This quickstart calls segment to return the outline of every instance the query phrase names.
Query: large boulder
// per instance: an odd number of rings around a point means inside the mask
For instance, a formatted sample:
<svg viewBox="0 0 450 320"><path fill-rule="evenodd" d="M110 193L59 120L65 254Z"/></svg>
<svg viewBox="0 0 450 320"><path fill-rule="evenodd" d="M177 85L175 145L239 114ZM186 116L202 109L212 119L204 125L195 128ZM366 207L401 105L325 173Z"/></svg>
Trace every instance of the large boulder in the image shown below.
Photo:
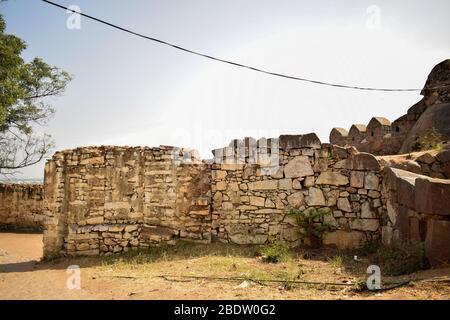
<svg viewBox="0 0 450 320"><path fill-rule="evenodd" d="M435 104L427 108L409 132L400 150L400 153L407 153L412 152L415 142L417 138L424 135L428 133L432 130L435 130L441 136L441 140L444 141L450 140L450 103L444 103L442 104Z"/></svg>

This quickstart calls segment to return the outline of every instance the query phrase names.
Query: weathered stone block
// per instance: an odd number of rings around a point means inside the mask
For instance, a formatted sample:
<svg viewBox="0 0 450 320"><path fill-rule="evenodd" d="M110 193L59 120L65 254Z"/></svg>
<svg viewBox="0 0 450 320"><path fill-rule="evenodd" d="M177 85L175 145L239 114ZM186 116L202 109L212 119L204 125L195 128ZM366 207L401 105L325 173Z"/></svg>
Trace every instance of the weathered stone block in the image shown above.
<svg viewBox="0 0 450 320"><path fill-rule="evenodd" d="M250 205L264 207L265 203L265 198L261 197L254 196L250 196Z"/></svg>
<svg viewBox="0 0 450 320"><path fill-rule="evenodd" d="M345 176L337 172L333 172L327 171L321 173L316 181L316 184L335 185L335 186L346 185L349 183L349 179Z"/></svg>
<svg viewBox="0 0 450 320"><path fill-rule="evenodd" d="M376 218L376 213L373 209L369 201L366 201L362 203L361 208L361 218Z"/></svg>
<svg viewBox="0 0 450 320"><path fill-rule="evenodd" d="M353 249L357 248L362 244L365 239L363 232L353 231L348 232L339 230L333 232L329 232L324 234L323 243L325 245L335 246L339 249L343 250L348 249Z"/></svg>
<svg viewBox="0 0 450 320"><path fill-rule="evenodd" d="M363 188L364 186L364 172L355 171L351 171L350 176L350 183L351 187L358 188Z"/></svg>
<svg viewBox="0 0 450 320"><path fill-rule="evenodd" d="M338 198L337 203L337 205L338 209L347 212L352 212L352 207L348 199L349 198Z"/></svg>
<svg viewBox="0 0 450 320"><path fill-rule="evenodd" d="M302 193L301 192L297 192L292 194L287 197L287 200L290 206L297 209L300 208L301 204L302 206L304 202L304 197Z"/></svg>
<svg viewBox="0 0 450 320"><path fill-rule="evenodd" d="M284 170L284 176L287 178L295 178L313 175L314 173L311 166L309 159L307 156L296 156L285 165Z"/></svg>
<svg viewBox="0 0 450 320"><path fill-rule="evenodd" d="M86 222L88 224L94 225L95 224L102 224L104 222L104 218L101 216L97 217L92 217L87 219Z"/></svg>
<svg viewBox="0 0 450 320"><path fill-rule="evenodd" d="M264 180L262 181L257 181L249 183L248 184L249 189L252 190L276 190L278 187L278 180Z"/></svg>
<svg viewBox="0 0 450 320"><path fill-rule="evenodd" d="M371 172L367 172L364 179L364 185L365 189L372 190L377 190L379 186L379 180L378 176L375 173Z"/></svg>
<svg viewBox="0 0 450 320"><path fill-rule="evenodd" d="M306 203L310 206L324 206L325 204L325 198L321 189L310 187L308 191L308 195L306 198Z"/></svg>
<svg viewBox="0 0 450 320"><path fill-rule="evenodd" d="M427 225L427 230L425 244L425 254L428 260L432 266L436 266L441 264L450 262L450 221L430 219Z"/></svg>
<svg viewBox="0 0 450 320"><path fill-rule="evenodd" d="M450 214L450 180L436 179L424 177L420 177L416 179L414 197L410 201L415 201L416 211L429 214L449 216Z"/></svg>
<svg viewBox="0 0 450 320"><path fill-rule="evenodd" d="M278 181L280 182L279 183L278 188L282 190L291 190L293 187L292 183L292 179L282 179Z"/></svg>
<svg viewBox="0 0 450 320"><path fill-rule="evenodd" d="M350 223L350 225L351 229L355 230L368 231L373 231L371 232L377 231L380 225L378 219L360 219L356 218L358 219L352 219Z"/></svg>
<svg viewBox="0 0 450 320"><path fill-rule="evenodd" d="M348 158L346 164L346 168L351 170L372 171L379 171L381 168L379 163L377 159L373 155L368 153L360 152Z"/></svg>

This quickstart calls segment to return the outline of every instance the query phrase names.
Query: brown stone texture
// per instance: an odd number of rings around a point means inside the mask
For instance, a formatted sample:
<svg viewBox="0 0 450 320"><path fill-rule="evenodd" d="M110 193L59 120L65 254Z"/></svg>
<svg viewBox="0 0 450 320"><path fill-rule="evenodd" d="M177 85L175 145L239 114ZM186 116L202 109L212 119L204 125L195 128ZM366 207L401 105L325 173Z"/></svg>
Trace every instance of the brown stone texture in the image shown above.
<svg viewBox="0 0 450 320"><path fill-rule="evenodd" d="M356 248L363 244L365 240L365 236L363 232L355 231L345 231L340 230L324 234L323 244L325 245L334 246L341 250L347 249L351 249Z"/></svg>
<svg viewBox="0 0 450 320"><path fill-rule="evenodd" d="M346 168L341 161L352 160L355 156L354 152L345 148L322 144L319 148L315 137L310 135L279 136L279 149L276 153L278 157L276 162L268 161L266 166L260 163L252 164L253 170L246 169L247 163L241 168L226 168L225 164L216 163L212 164L212 171L226 171L226 174L212 176L212 236L219 241L243 244L263 243L269 239L298 246L300 237L296 223L288 214L293 209L304 211L312 207L332 213L326 220L340 232L327 234L327 244L335 244L339 247L355 247L363 240L381 232L377 209L381 204L380 164L373 156L356 156L357 171ZM373 178L376 182L369 185L373 190L364 188L364 174L373 174ZM350 176L356 173L362 173L361 182L351 187ZM266 150L257 148L252 152L260 157ZM315 143L305 143L305 136L311 139ZM231 183L239 186L237 191L231 188ZM238 150L231 150L230 154L238 155ZM236 157L231 162L240 160ZM356 231L352 232L352 225Z"/></svg>
<svg viewBox="0 0 450 320"><path fill-rule="evenodd" d="M444 215L443 210L448 206L445 180L433 179L390 167L380 172L380 162L372 155L355 151L352 147L337 149L329 144L301 143L300 135L262 140L251 139L233 140L222 155L211 162L200 161L192 150L161 146L156 148L124 147L91 147L57 152L45 166L45 196L44 203L46 219L44 241L45 254L93 255L118 253L141 248L160 242L173 243L180 239L203 242L217 241L241 244L263 244L269 241L285 242L292 246L300 244L300 235L295 222L289 214L293 209L302 211L312 208L331 212L325 219L336 231L327 233L325 244L334 244L340 248L351 248L368 239L375 239L383 235L385 243L394 244L399 241L425 240L428 215ZM429 190L433 203L423 202L418 195L418 188ZM424 155L423 162L434 163L439 161ZM278 147L281 140L286 149Z"/></svg>
<svg viewBox="0 0 450 320"><path fill-rule="evenodd" d="M419 192L415 192L415 206L416 210L428 214L434 214L446 216L450 216L450 180L425 178L417 178L415 182L415 187Z"/></svg>
<svg viewBox="0 0 450 320"><path fill-rule="evenodd" d="M427 233L425 243L425 250L428 260L432 266L436 266L442 264L450 262L450 221L445 221L441 220L429 219L427 226Z"/></svg>
<svg viewBox="0 0 450 320"><path fill-rule="evenodd" d="M24 229L37 230L42 228L44 222L43 205L43 186L40 184L14 184L0 183L0 229Z"/></svg>
<svg viewBox="0 0 450 320"><path fill-rule="evenodd" d="M91 147L57 152L46 165L45 180L45 213L48 217L44 238L44 250L46 255L61 252L73 255L107 254L128 251L154 243L176 239L187 239L193 241L210 242L211 217L210 206L210 182L211 176L209 167L200 161L192 150L161 146L156 148L124 147Z"/></svg>
<svg viewBox="0 0 450 320"><path fill-rule="evenodd" d="M379 171L381 168L379 163L377 159L371 154L363 152L359 152L354 155L346 160L346 168L352 170L360 170L375 171Z"/></svg>
<svg viewBox="0 0 450 320"><path fill-rule="evenodd" d="M382 228L382 239L385 244L395 246L404 243L424 243L426 257L433 266L450 261L450 222L448 218L450 214L450 180L432 178L399 169L386 167L384 170L382 194L386 204L385 223ZM427 162L433 162L428 158Z"/></svg>

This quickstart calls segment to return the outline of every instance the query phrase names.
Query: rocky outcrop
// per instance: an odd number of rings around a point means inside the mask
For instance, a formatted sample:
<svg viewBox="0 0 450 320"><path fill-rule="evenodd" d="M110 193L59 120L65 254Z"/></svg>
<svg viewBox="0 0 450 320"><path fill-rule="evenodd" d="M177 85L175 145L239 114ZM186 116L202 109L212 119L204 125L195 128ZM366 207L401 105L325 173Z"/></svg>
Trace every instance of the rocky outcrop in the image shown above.
<svg viewBox="0 0 450 320"><path fill-rule="evenodd" d="M342 146L348 145L356 147L360 151L370 153L376 155L390 155L414 151L416 139L431 130L435 130L441 137L441 141L450 141L450 59L447 59L434 67L430 73L424 87L421 92L423 98L418 102L408 109L406 114L400 117L391 123L388 119L381 117L373 117L370 121L367 126L359 124L352 125L348 133L345 129L339 128L333 128L330 133L330 143Z"/></svg>
<svg viewBox="0 0 450 320"><path fill-rule="evenodd" d="M417 138L425 135L433 130L440 136L440 141L450 141L450 103L444 103L442 104L435 104L430 106L426 109L418 120L409 132L400 150L400 153L407 153L415 150L414 149L415 143Z"/></svg>

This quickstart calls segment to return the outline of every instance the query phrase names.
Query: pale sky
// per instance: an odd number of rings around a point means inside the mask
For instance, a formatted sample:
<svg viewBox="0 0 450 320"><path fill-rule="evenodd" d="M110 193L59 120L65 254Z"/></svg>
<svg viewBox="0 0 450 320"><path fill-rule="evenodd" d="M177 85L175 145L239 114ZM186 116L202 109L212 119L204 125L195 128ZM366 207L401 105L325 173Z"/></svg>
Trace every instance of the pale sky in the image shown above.
<svg viewBox="0 0 450 320"><path fill-rule="evenodd" d="M211 158L210 150L227 145L232 138L255 137L275 137L281 134L297 134L316 132L324 143L332 127L339 126L348 129L352 123L367 123L372 116L384 116L392 121L404 114L409 107L421 98L418 92L372 92L333 88L273 77L208 60L123 33L81 17L81 29L68 29L65 23L70 14L37 0L9 0L0 5L0 11L7 21L7 32L19 36L29 44L24 58L42 57L46 62L64 69L73 75L74 79L63 96L53 99L57 114L43 130L53 136L57 150L92 145L124 145L157 146L161 144L196 148L204 158ZM78 5L83 12L148 35L212 55L276 72L323 81L372 87L421 88L432 67L450 55L450 1L345 1L187 0L181 1L53 0L65 6ZM42 178L44 162L23 170L19 178Z"/></svg>

